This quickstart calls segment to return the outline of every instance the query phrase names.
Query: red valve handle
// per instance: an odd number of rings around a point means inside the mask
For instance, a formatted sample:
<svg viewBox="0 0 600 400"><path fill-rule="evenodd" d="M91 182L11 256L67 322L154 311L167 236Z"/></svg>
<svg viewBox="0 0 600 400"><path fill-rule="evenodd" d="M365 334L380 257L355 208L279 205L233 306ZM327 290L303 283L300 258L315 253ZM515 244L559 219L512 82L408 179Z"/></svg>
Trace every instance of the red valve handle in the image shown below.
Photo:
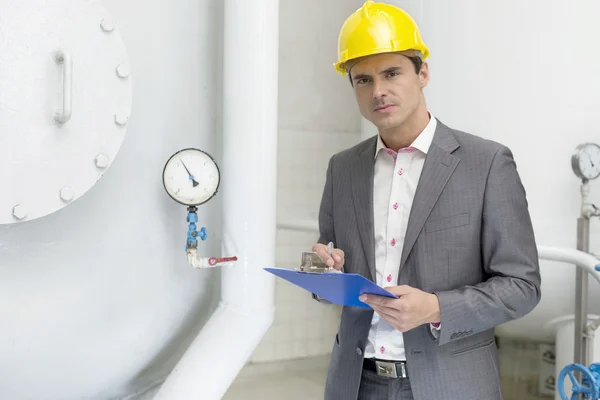
<svg viewBox="0 0 600 400"><path fill-rule="evenodd" d="M237 261L237 257L235 256L231 257L226 257L222 258L210 257L208 261L211 266L215 265L218 263L234 261Z"/></svg>

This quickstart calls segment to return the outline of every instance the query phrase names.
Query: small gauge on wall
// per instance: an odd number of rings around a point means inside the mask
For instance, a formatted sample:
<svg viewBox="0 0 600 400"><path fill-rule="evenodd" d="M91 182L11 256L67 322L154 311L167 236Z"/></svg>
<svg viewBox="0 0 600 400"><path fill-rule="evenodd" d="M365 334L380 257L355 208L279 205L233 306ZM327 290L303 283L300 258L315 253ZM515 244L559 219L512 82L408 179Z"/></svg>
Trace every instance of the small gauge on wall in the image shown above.
<svg viewBox="0 0 600 400"><path fill-rule="evenodd" d="M207 202L217 193L220 182L220 175L218 167L213 158L207 153L201 150L193 148L189 148L178 151L169 158L165 165L163 173L163 184L166 191L172 199L181 204L188 206L197 206Z"/></svg>
<svg viewBox="0 0 600 400"><path fill-rule="evenodd" d="M593 143L583 143L577 147L571 159L572 167L576 176L585 182L598 178L600 175L600 145Z"/></svg>

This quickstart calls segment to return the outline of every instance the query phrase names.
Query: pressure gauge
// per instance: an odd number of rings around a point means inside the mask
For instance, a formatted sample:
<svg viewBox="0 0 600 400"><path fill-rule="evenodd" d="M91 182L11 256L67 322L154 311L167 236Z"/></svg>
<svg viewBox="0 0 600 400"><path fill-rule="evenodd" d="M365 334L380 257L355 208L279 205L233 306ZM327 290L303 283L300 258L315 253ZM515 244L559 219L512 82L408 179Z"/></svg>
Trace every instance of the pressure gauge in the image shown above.
<svg viewBox="0 0 600 400"><path fill-rule="evenodd" d="M600 176L600 145L593 143L583 143L577 147L571 159L572 168L577 176L585 182L596 178Z"/></svg>
<svg viewBox="0 0 600 400"><path fill-rule="evenodd" d="M209 200L217 193L220 180L220 175L218 167L213 158L208 154L201 150L193 148L187 148L179 151L172 155L166 163L163 172L163 182L165 189L170 197L178 203L189 206L196 206L205 203Z"/></svg>

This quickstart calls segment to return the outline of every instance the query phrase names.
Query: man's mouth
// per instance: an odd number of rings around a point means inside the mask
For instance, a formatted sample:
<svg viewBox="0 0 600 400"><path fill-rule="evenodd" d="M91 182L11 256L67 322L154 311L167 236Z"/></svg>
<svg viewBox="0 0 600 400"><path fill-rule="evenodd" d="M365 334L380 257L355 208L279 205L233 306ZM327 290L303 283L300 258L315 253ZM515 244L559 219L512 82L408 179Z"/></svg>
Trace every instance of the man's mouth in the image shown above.
<svg viewBox="0 0 600 400"><path fill-rule="evenodd" d="M393 108L395 106L392 104L388 104L379 106L375 109L376 112L383 111L387 111Z"/></svg>

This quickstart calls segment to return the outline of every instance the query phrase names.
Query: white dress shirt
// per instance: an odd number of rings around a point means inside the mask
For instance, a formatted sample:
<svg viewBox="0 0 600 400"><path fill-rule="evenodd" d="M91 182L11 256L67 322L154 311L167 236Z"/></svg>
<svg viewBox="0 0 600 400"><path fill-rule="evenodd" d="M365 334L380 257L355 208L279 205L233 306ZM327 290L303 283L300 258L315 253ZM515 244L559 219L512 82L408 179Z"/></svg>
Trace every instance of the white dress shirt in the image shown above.
<svg viewBox="0 0 600 400"><path fill-rule="evenodd" d="M379 135L375 155L374 179L373 194L375 249L376 282L379 287L396 286L407 226L413 200L425 159L433 138L437 122L430 112L430 122L409 147L397 151L385 147ZM368 358L402 361L406 360L402 333L396 330L375 312L373 317L364 355Z"/></svg>

